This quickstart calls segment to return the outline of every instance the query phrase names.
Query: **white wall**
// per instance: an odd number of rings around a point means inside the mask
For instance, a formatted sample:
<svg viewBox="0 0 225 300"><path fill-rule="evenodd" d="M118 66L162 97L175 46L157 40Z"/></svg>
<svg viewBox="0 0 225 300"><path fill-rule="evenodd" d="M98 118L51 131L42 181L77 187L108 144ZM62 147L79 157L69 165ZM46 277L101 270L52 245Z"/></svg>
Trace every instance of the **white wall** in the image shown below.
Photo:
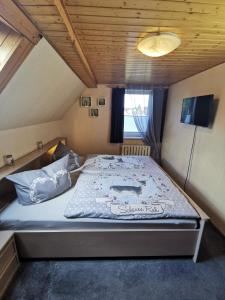
<svg viewBox="0 0 225 300"><path fill-rule="evenodd" d="M218 108L212 128L206 128L198 127L197 132L190 178L187 188L188 193L206 210L218 228L225 234L225 87L223 78L225 77L225 63L175 84L170 87L165 126L162 152L163 166L183 185L187 171L194 131L194 126L187 125L180 123L180 118L183 98L200 95L213 94L218 101Z"/></svg>
<svg viewBox="0 0 225 300"><path fill-rule="evenodd" d="M61 119L64 114L83 90L85 86L66 64L45 39L43 38L33 49L0 95L0 130L22 127Z"/></svg>
<svg viewBox="0 0 225 300"><path fill-rule="evenodd" d="M4 130L0 131L0 166L4 165L3 159L3 155L12 154L14 158L18 158L36 149L36 141L43 141L44 144L51 140L62 135L61 128L61 121L52 121L54 122L45 123L26 127L22 127L15 129Z"/></svg>
<svg viewBox="0 0 225 300"><path fill-rule="evenodd" d="M68 136L68 141L71 147L78 153L83 155L93 153L105 153L118 154L120 150L120 144L110 144L109 141L110 132L111 112L111 89L103 85L100 85L96 88L88 88L81 94L84 96L92 96L92 107L97 109L97 97L106 97L106 105L103 107L99 107L99 117L95 118L89 116L89 109L80 107L79 98L65 115L62 122L63 124L63 135Z"/></svg>

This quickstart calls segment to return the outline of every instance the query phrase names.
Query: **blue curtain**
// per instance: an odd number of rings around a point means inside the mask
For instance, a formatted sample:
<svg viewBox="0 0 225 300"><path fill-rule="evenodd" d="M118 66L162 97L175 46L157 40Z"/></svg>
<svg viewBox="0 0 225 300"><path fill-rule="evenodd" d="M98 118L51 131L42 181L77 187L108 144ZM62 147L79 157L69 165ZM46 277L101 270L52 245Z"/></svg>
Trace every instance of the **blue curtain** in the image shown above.
<svg viewBox="0 0 225 300"><path fill-rule="evenodd" d="M149 94L148 101L148 109L147 120L139 115L134 109L133 111L133 115L136 126L143 140L147 145L151 146L151 155L156 162L160 163L161 159L161 145L163 134L166 107L167 99L168 89L163 88L144 89L132 90L128 91L128 93L135 94L143 95ZM135 96L134 98L134 104L135 102ZM147 121L147 127L145 126Z"/></svg>
<svg viewBox="0 0 225 300"><path fill-rule="evenodd" d="M165 119L166 105L167 101L168 89L162 88L153 88L153 97L149 97L149 111L150 113L149 120L145 137L144 141L145 140L151 147L151 155L154 159L156 161L159 163L161 162L161 145L163 136L163 132Z"/></svg>
<svg viewBox="0 0 225 300"><path fill-rule="evenodd" d="M113 88L112 91L112 98L111 117L111 126L110 143L123 143L123 139L124 121L124 101L125 89L123 88Z"/></svg>

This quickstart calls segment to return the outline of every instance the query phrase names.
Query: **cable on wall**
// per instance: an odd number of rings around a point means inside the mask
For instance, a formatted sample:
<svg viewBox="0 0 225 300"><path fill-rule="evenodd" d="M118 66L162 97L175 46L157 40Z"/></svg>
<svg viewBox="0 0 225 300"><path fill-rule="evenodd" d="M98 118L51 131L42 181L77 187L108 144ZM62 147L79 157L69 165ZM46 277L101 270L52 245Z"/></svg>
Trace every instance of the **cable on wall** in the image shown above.
<svg viewBox="0 0 225 300"><path fill-rule="evenodd" d="M185 191L187 183L188 182L190 177L192 164L194 151L195 144L196 140L197 126L195 126L193 138L192 143L189 159L188 167L186 176L183 188L184 192Z"/></svg>

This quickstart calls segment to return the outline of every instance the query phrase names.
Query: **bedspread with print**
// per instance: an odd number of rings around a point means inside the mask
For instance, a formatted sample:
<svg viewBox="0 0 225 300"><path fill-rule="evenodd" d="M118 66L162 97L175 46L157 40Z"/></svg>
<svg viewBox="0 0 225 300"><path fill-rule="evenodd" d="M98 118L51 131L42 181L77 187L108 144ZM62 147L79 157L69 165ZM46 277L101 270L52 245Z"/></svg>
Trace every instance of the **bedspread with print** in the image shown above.
<svg viewBox="0 0 225 300"><path fill-rule="evenodd" d="M190 218L195 219L199 218L198 214L185 197L177 188L163 171L158 166L153 160L147 157L113 156L101 155L87 160L86 166L83 170L78 180L75 188L73 197L69 201L64 214L66 218L85 217L119 219L149 219L172 218Z"/></svg>

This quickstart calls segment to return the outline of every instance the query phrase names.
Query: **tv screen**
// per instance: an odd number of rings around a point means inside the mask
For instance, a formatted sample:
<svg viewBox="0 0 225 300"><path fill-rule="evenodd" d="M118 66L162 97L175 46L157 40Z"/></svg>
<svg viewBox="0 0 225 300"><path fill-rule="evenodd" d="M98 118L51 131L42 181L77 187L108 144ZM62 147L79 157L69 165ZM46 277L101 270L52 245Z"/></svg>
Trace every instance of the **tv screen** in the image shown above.
<svg viewBox="0 0 225 300"><path fill-rule="evenodd" d="M209 126L210 118L211 111L213 102L213 95L207 95L203 96L200 96L189 98L184 99L183 101L181 117L181 122L187 124L195 125L198 126L207 127Z"/></svg>

